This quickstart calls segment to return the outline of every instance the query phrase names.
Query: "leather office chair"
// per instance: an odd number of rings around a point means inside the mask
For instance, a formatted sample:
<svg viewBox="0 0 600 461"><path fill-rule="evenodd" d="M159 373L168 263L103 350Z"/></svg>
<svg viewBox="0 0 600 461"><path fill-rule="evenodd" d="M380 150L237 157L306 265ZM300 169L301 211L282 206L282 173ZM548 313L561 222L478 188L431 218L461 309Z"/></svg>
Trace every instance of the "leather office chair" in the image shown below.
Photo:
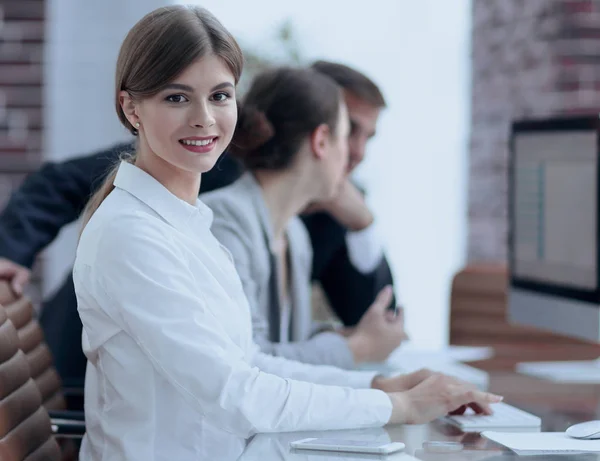
<svg viewBox="0 0 600 461"><path fill-rule="evenodd" d="M507 317L508 287L508 270L505 264L480 264L472 263L461 270L454 276L452 283L450 305L450 344L478 346L513 344L582 344L577 340L536 329L510 323Z"/></svg>
<svg viewBox="0 0 600 461"><path fill-rule="evenodd" d="M48 410L66 410L66 404L62 390L62 384L59 376L53 365L53 357L44 340L43 333L35 315L31 301L25 296L16 297L7 281L0 281L0 305L4 306L7 315L17 330L19 341L19 348L24 352L30 367L30 372L41 393L44 407Z"/></svg>
<svg viewBox="0 0 600 461"><path fill-rule="evenodd" d="M7 315L5 309L0 307L0 461L59 461L61 457L61 452L53 436L51 421L47 412L42 406L42 397L35 381L31 378L28 361L24 352L19 349L20 340L17 332Z"/></svg>
<svg viewBox="0 0 600 461"><path fill-rule="evenodd" d="M76 440L81 438L86 430L82 412L47 410L43 404L53 407L60 406L64 403L60 390L60 380L56 381L52 377L56 374L52 366L52 357L43 353L45 346L42 335L35 333L39 328L32 315L31 306L24 303L12 303L10 310L5 308L0 303L0 461L51 461L55 460L72 461L77 459L78 446ZM9 312L11 317L23 325L22 331L17 331L9 316ZM37 379L33 379L31 375L32 366L36 372ZM40 391L40 385L48 397L44 400ZM30 351L27 355L20 347L23 346ZM39 345L33 339L41 338ZM60 441L58 453L56 441Z"/></svg>

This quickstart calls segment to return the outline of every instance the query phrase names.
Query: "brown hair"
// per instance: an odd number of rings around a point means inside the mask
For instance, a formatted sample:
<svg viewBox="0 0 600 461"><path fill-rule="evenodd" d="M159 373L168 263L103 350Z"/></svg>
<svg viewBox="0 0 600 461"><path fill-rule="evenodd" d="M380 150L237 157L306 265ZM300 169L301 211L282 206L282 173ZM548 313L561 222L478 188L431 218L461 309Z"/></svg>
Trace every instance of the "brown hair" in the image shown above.
<svg viewBox="0 0 600 461"><path fill-rule="evenodd" d="M326 75L334 81L345 90L377 108L382 108L386 107L386 103L382 93L377 85L365 75L358 71L342 64L320 60L312 63L311 68L322 74Z"/></svg>
<svg viewBox="0 0 600 461"><path fill-rule="evenodd" d="M134 135L138 134L125 115L120 104L120 91L127 91L134 100L151 97L159 92L196 60L211 53L220 57L230 69L237 85L243 68L243 55L235 39L213 15L205 9L194 6L175 5L156 9L145 16L130 30L121 46L117 62L115 84L115 107L121 123ZM118 164L111 170L102 184L90 199L84 211L83 226L87 223L102 202L114 188L114 182L118 168ZM135 159L135 153L131 153L121 159L133 163Z"/></svg>
<svg viewBox="0 0 600 461"><path fill-rule="evenodd" d="M240 107L239 119L229 152L242 160L245 166L250 170L261 169L277 170L287 168L292 162L304 139L322 124L329 125L332 134L336 131L342 97L340 89L333 80L311 69L281 67L263 72L255 78Z"/></svg>

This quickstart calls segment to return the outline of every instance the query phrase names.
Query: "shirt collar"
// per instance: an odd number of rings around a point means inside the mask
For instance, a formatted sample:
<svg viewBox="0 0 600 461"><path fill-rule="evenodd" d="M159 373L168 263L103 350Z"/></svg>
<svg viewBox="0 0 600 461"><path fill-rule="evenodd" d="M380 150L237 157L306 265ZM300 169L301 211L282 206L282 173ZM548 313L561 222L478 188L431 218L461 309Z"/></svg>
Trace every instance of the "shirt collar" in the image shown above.
<svg viewBox="0 0 600 461"><path fill-rule="evenodd" d="M184 231L188 229L191 224L204 221L207 227L211 226L213 218L212 210L198 199L194 206L177 197L152 176L136 166L123 160L119 166L114 182L114 186L131 194L151 208L166 221L179 230Z"/></svg>

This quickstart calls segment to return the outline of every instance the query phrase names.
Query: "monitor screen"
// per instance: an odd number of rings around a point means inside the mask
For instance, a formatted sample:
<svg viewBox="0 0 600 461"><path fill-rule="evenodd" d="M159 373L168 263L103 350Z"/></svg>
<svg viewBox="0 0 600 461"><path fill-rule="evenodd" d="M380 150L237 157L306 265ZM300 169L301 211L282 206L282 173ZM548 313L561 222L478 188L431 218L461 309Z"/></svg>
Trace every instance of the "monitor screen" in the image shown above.
<svg viewBox="0 0 600 461"><path fill-rule="evenodd" d="M512 278L536 284L589 292L596 292L598 288L598 140L597 130L519 130L513 133L512 143L510 249Z"/></svg>

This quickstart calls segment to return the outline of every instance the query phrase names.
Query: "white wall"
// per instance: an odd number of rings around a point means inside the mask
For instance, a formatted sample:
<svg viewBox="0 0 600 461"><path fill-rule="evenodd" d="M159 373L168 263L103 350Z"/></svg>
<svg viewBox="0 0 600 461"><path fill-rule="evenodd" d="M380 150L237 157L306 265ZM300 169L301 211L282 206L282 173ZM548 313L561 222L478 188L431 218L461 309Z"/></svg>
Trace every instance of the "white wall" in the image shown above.
<svg viewBox="0 0 600 461"><path fill-rule="evenodd" d="M119 47L127 32L144 14L155 8L173 2L162 0L104 0L95 2L86 0L48 0L47 5L47 19L45 59L44 150L46 160L60 160L89 153L127 138L127 133L118 122L113 105L114 73ZM58 238L46 251L44 262L44 295L51 293L62 281L73 262L79 226L75 224L65 229Z"/></svg>
<svg viewBox="0 0 600 461"><path fill-rule="evenodd" d="M383 116L378 137L369 145L369 156L359 175L369 189L369 200L380 224L390 261L398 283L398 293L406 306L409 332L417 345L434 347L446 343L449 287L451 277L464 261L466 226L466 158L468 115L470 0L443 2L436 0L374 0L357 3L330 0L305 0L301 2L283 2L276 0L201 0L200 4L208 8L246 45L271 51L274 31L287 18L294 22L306 59L324 58L344 62L366 72L382 87L390 106ZM127 30L148 11L170 1L158 0L105 0L98 2L75 0L49 0L48 7L46 69L46 151L49 159L61 159L90 152L125 138L112 108L114 67L119 46ZM45 272L45 293L55 288L72 262L76 240L76 229L70 229L49 249Z"/></svg>
<svg viewBox="0 0 600 461"><path fill-rule="evenodd" d="M369 190L369 200L380 224L393 270L398 281L398 293L406 306L408 330L417 346L436 347L447 343L449 287L452 275L464 263L466 232L466 175L469 96L470 0L443 2L436 0L374 0L352 4L334 0L305 0L301 2L283 2L276 0L255 0L251 2L232 0L203 0L198 3L212 11L234 34L243 45L272 50L272 36L277 27L288 18L293 20L306 59L324 58L343 62L366 72L381 86L389 103L376 138L369 146L369 156L359 174Z"/></svg>

